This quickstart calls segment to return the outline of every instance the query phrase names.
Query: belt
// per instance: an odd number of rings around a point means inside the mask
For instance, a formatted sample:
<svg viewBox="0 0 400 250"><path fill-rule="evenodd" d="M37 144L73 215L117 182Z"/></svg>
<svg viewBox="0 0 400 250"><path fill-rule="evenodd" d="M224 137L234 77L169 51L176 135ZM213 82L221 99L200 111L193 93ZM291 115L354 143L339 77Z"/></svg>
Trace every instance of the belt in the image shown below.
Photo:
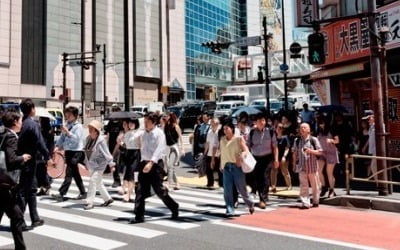
<svg viewBox="0 0 400 250"><path fill-rule="evenodd" d="M260 155L252 155L256 158L260 158L272 156L272 153L267 154L258 156Z"/></svg>

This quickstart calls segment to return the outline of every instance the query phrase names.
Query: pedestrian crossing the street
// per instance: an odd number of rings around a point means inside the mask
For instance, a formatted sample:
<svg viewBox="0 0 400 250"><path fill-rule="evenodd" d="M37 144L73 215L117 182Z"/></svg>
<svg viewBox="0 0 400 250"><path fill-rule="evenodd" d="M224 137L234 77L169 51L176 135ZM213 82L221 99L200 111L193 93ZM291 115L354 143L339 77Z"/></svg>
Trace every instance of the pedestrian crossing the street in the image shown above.
<svg viewBox="0 0 400 250"><path fill-rule="evenodd" d="M223 190L210 190L187 187L169 193L179 204L179 220L170 220L171 213L157 196L153 196L146 199L146 207L145 222L137 224L128 224L129 219L134 217L133 211L134 207L134 202L123 202L122 195L118 194L117 189L111 187L112 180L105 180L106 185L115 201L108 207L95 206L92 210L84 210L85 201L74 199L79 193L78 188L72 184L64 202L57 202L50 196L38 196L38 213L45 221L45 225L38 227L31 231L24 233L29 238L38 236L50 238L66 245L68 249L72 249L76 246L94 249L114 249L129 244L123 240L125 236L141 239L149 239L168 234L172 230L189 230L201 227L204 222L214 223L225 220L225 212L223 194ZM0 232L0 249L13 244L11 233L6 232ZM240 198L240 204L236 211L239 216L248 214L247 207ZM256 208L256 212L267 212L277 208L278 202L269 202L270 206L265 210ZM55 179L52 185L52 192L56 193L64 179ZM4 216L1 226L9 225L8 219ZM96 196L94 204L102 204L103 200ZM83 177L84 183L87 188L89 177ZM27 225L29 217L26 213ZM116 238L115 235L122 235Z"/></svg>

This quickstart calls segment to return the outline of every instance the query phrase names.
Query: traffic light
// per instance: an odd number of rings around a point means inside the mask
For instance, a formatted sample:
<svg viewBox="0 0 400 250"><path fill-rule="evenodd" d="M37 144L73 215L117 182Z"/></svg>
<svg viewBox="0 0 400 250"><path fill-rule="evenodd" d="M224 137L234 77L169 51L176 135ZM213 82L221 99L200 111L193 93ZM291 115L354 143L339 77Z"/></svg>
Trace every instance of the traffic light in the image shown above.
<svg viewBox="0 0 400 250"><path fill-rule="evenodd" d="M224 42L220 41L216 40L218 41L210 41L200 44L204 47L206 47L210 48L212 53L218 54L222 53L222 49L227 49L233 43L229 42Z"/></svg>
<svg viewBox="0 0 400 250"><path fill-rule="evenodd" d="M318 32L316 33L310 34L308 37L308 43L309 63L313 65L324 64L325 62L324 38L323 34Z"/></svg>
<svg viewBox="0 0 400 250"><path fill-rule="evenodd" d="M264 81L263 77L263 73L264 72L260 71L258 73L257 71L258 81L259 83L263 83Z"/></svg>
<svg viewBox="0 0 400 250"><path fill-rule="evenodd" d="M55 97L55 89L53 86L51 89L51 97Z"/></svg>

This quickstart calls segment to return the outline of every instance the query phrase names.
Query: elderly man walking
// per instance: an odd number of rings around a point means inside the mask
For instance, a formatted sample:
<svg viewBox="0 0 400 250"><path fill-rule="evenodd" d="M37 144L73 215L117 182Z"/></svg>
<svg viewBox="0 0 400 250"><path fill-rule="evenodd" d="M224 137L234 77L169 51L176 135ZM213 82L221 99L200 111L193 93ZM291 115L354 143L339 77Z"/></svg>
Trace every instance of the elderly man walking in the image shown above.
<svg viewBox="0 0 400 250"><path fill-rule="evenodd" d="M295 140L293 148L293 168L295 172L299 173L300 187L300 198L302 202L302 208L310 208L311 204L309 196L309 182L312 188L313 200L313 207L318 207L319 202L320 182L318 171L318 165L317 156L322 155L322 149L320 144L317 138L310 135L310 125L307 123L302 123L300 126L300 137Z"/></svg>

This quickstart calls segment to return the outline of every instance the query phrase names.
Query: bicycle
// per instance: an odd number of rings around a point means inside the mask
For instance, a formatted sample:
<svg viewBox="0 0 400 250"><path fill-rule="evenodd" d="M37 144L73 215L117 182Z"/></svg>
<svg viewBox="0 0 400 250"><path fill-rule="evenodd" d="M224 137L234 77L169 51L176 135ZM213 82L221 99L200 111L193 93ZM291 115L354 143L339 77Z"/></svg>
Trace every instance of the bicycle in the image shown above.
<svg viewBox="0 0 400 250"><path fill-rule="evenodd" d="M58 152L54 152L53 155L52 160L53 158L54 165L50 166L47 166L47 171L48 175L52 178L58 178L62 176L65 171L66 167L65 158L64 153L56 151Z"/></svg>

